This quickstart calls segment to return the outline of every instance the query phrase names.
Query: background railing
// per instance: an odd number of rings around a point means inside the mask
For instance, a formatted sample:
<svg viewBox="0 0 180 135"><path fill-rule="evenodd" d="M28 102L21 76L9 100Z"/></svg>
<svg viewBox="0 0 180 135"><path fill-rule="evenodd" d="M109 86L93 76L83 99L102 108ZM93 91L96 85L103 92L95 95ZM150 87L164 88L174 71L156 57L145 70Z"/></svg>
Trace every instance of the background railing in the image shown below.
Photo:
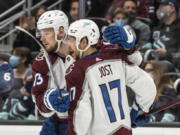
<svg viewBox="0 0 180 135"><path fill-rule="evenodd" d="M26 14L30 16L32 12L33 11L37 8L49 1L47 0L42 0L36 4L32 3L32 0L23 0L21 1L12 7L10 8L6 11L0 14L0 52L10 52L12 49L13 43L15 39L16 35L15 33L16 31L15 26L15 22L22 16ZM61 5L63 0L59 0L55 2L48 6L48 10L52 9L56 7L61 8ZM17 12L14 13L14 11L18 9L21 8L21 10ZM9 17L6 17L10 14L13 14Z"/></svg>

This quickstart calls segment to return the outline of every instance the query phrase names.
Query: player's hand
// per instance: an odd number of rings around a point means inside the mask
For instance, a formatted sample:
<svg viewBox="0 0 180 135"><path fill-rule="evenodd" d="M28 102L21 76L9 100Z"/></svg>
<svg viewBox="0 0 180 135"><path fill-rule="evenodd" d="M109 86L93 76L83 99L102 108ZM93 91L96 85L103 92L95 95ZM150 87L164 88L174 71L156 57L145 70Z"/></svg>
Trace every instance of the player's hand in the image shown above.
<svg viewBox="0 0 180 135"><path fill-rule="evenodd" d="M151 118L151 116L142 116L144 115L138 116L138 111L134 109L132 109L130 113L131 123L131 127L134 128L145 125L145 124L150 122Z"/></svg>
<svg viewBox="0 0 180 135"><path fill-rule="evenodd" d="M47 108L51 110L54 110L58 112L65 112L69 109L70 105L70 97L68 91L67 91L63 89L58 90L54 89L49 89L51 90L47 90L44 96L44 103Z"/></svg>
<svg viewBox="0 0 180 135"><path fill-rule="evenodd" d="M133 47L135 44L136 39L135 36L134 36L132 31L128 29L124 26L115 25L111 25L107 27L106 27L103 33L103 35L104 39L112 44L118 44L121 48L125 49L129 49Z"/></svg>

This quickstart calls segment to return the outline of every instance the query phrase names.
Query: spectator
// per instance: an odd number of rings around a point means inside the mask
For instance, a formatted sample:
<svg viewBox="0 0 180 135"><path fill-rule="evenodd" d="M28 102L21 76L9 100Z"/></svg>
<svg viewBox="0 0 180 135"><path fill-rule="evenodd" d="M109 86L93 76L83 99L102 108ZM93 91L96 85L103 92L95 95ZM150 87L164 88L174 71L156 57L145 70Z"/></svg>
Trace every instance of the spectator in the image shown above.
<svg viewBox="0 0 180 135"><path fill-rule="evenodd" d="M69 13L71 20L71 21L75 21L75 20L79 19L79 7L80 5L79 0L72 0L70 4L70 8Z"/></svg>
<svg viewBox="0 0 180 135"><path fill-rule="evenodd" d="M134 0L124 0L122 4L122 8L126 11L124 12L127 12L129 17L128 18L128 23L135 31L137 38L137 43L141 46L148 42L150 38L150 28L149 26L138 19L137 18L137 13L138 3Z"/></svg>
<svg viewBox="0 0 180 135"><path fill-rule="evenodd" d="M39 18L42 14L48 10L45 6L42 6L38 7L35 11L35 18L36 22L37 22Z"/></svg>
<svg viewBox="0 0 180 135"><path fill-rule="evenodd" d="M159 107L166 104L175 99L176 99L176 92L174 88L173 81L173 79L169 76L166 74L170 72L175 72L175 68L174 68L173 64L168 61L157 61L153 60L147 62L144 67L145 71L149 73L152 78L154 79L157 89L157 94L155 103L154 108ZM171 122L176 121L177 117L175 111L176 108L172 107L172 108L162 111L154 115L154 121L163 122Z"/></svg>
<svg viewBox="0 0 180 135"><path fill-rule="evenodd" d="M13 44L13 48L20 47L26 47L30 49L30 51L39 51L40 48L38 44L28 35L23 33L24 32L18 31L17 37L16 38ZM31 16L27 17L28 16L22 16L21 18L20 16L19 22L19 26L25 29L31 33L31 34L35 35L35 18Z"/></svg>
<svg viewBox="0 0 180 135"><path fill-rule="evenodd" d="M119 8L117 8L114 12L112 16L113 23L114 23L120 20L123 20L126 25L128 21L128 15L123 9Z"/></svg>
<svg viewBox="0 0 180 135"><path fill-rule="evenodd" d="M9 55L1 53L0 54L0 101L1 99L0 104L0 112L2 107L2 106L4 102L7 97L7 95L12 89L14 81L13 69L12 68L8 63Z"/></svg>
<svg viewBox="0 0 180 135"><path fill-rule="evenodd" d="M157 11L157 16L160 22L159 26L156 27L153 31L152 39L153 47L158 54L161 60L162 59L167 59L171 60L175 65L176 66L179 62L176 61L175 63L173 60L175 59L173 57L177 55L175 54L178 54L180 50L180 46L179 44L180 40L180 36L178 32L180 31L180 20L178 17L178 5L176 1L177 0L161 0L160 3L159 9Z"/></svg>
<svg viewBox="0 0 180 135"><path fill-rule="evenodd" d="M0 114L0 119L27 119L30 113L32 113L34 108L30 94L30 92L32 85L32 72L30 64L31 64L31 58L30 51L28 48L22 47L17 47L12 51L12 55L9 60L9 64L15 69L13 70L14 76L14 84L12 92L10 93L3 106L2 111Z"/></svg>
<svg viewBox="0 0 180 135"><path fill-rule="evenodd" d="M14 77L16 78L20 78L24 80L22 81L26 81L27 80L30 75L31 77L31 60L32 62L30 51L28 48L24 47L17 47L19 48L15 48L12 52L12 54L10 58L9 59L9 63L14 69Z"/></svg>
<svg viewBox="0 0 180 135"><path fill-rule="evenodd" d="M11 92L12 87L14 82L13 71L12 67L5 61L3 61L0 57L0 97L2 93L4 96L4 94L9 92L10 90Z"/></svg>

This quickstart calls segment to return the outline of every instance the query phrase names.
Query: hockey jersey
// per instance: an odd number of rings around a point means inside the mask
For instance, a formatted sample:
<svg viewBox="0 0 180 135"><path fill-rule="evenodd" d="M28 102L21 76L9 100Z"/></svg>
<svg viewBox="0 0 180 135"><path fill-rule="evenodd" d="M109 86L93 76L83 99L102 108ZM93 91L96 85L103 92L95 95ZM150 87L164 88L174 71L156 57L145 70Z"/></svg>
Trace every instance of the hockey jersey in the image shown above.
<svg viewBox="0 0 180 135"><path fill-rule="evenodd" d="M34 101L36 104L40 112L44 117L48 117L56 113L59 117L60 118L67 118L67 113L63 113L53 112L47 108L46 107L43 101L44 93L49 89L56 88L55 82L53 80L51 75L46 61L43 52L41 52L35 59L33 62L32 68L33 72L33 79L34 81L32 89L32 94ZM52 67L58 81L58 86L59 84L60 88L64 88L66 86L65 77L65 67L63 59L55 53L52 53L48 55L52 64Z"/></svg>
<svg viewBox="0 0 180 135"><path fill-rule="evenodd" d="M82 59L77 61L69 67L69 68L66 72L66 78L68 90L70 91L71 105L68 114L68 126L67 135L132 135L131 126L129 107L128 102L126 90L126 85L130 87L135 92L136 96L136 102L139 106L144 112L148 112L150 107L154 100L156 94L156 90L155 85L152 79L142 70L138 66L127 64L129 63L127 57L123 53L119 53L119 51L114 49L102 49L104 50L95 53Z"/></svg>

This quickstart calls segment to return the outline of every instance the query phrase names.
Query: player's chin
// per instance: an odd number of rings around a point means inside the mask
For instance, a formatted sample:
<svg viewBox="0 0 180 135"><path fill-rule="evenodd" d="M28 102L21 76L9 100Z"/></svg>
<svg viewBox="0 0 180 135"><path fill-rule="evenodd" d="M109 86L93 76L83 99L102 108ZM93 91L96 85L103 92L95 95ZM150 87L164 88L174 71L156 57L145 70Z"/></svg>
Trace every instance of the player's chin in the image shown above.
<svg viewBox="0 0 180 135"><path fill-rule="evenodd" d="M48 53L51 52L51 51L52 50L47 47L45 47L45 49Z"/></svg>
<svg viewBox="0 0 180 135"><path fill-rule="evenodd" d="M49 53L51 53L55 51L55 49L47 47L44 49Z"/></svg>

